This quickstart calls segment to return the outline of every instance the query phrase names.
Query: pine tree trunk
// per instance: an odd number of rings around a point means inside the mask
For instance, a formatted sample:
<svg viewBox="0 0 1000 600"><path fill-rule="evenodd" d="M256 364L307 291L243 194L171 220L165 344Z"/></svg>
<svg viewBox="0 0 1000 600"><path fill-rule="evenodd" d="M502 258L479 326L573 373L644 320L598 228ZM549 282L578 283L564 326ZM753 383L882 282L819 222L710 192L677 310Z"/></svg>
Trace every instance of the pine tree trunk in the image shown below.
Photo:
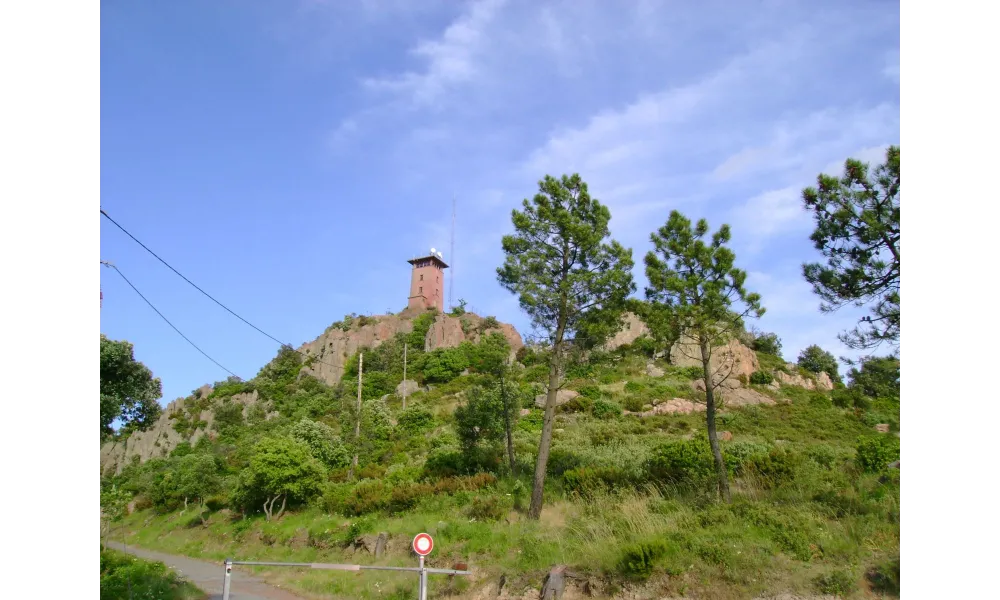
<svg viewBox="0 0 1000 600"><path fill-rule="evenodd" d="M715 404L714 389L710 364L710 347L709 340L701 335L700 344L704 379L706 394L706 417L708 436L715 463L718 476L718 487L721 498L727 503L731 502L731 498L726 467L718 440L715 417Z"/></svg>
<svg viewBox="0 0 1000 600"><path fill-rule="evenodd" d="M543 495L547 464L549 458L559 383L559 371L561 359L561 348L565 325L564 319L560 319L556 334L556 339L551 357L548 388L544 416L543 425L534 475L532 493L528 513L528 518L536 520L540 517L543 503Z"/></svg>

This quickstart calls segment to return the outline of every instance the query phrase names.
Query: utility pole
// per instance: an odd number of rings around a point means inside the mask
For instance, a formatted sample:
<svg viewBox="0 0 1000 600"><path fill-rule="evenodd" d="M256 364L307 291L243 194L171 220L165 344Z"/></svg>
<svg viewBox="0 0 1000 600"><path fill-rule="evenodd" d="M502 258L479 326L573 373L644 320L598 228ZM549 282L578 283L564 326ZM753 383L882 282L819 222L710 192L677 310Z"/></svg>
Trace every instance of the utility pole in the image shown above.
<svg viewBox="0 0 1000 600"><path fill-rule="evenodd" d="M403 379L402 388L403 386L402 399L402 409L405 410L406 408L406 397L407 387L406 382L407 360L407 347L408 343L404 342L404 360Z"/></svg>
<svg viewBox="0 0 1000 600"><path fill-rule="evenodd" d="M362 404L362 381L363 359L363 352L359 356L359 365L358 382L356 412L355 437L355 451L349 473L348 479L353 479L354 472L358 464L358 447L360 439L360 428Z"/></svg>

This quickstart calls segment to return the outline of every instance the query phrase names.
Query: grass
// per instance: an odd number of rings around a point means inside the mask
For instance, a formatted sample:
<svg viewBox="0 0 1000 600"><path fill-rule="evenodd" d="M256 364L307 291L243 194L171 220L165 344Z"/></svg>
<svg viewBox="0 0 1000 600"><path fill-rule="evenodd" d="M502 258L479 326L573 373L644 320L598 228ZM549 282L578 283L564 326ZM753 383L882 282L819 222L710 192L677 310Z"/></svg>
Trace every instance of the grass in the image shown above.
<svg viewBox="0 0 1000 600"><path fill-rule="evenodd" d="M514 479L502 478L489 489L423 497L414 509L400 515L373 514L351 519L312 507L285 514L277 524L258 518L234 521L223 511L211 515L205 528L191 514L138 512L126 518L131 543L157 550L217 560L230 556L248 560L374 563L397 566L414 566L407 544L414 533L426 531L435 537L435 550L428 562L433 567L448 567L466 561L476 573L467 582L432 582L432 586L452 585L456 597L469 597L504 574L512 587L538 586L549 568L560 563L587 574L598 597L607 597L622 586L639 585L629 568L648 578L646 586L667 593L719 598L747 598L767 592L810 594L835 590L848 598L859 597L863 589L898 590L899 514L899 479L858 472L852 463L858 437L877 435L854 411L830 407L804 391L782 388L783 403L730 410L720 417L721 426L733 434L732 444L747 443L787 451L795 476L774 485L750 472L733 480L734 503L727 505L714 501L710 490L645 487L596 492L583 499L563 491L560 477L550 475L543 518L535 523L511 508ZM652 448L666 441L688 438L703 426L703 415L598 420L586 413L558 414L553 449L573 456L565 459L639 475ZM373 571L356 576L327 572L271 569L258 571L263 577L306 594L359 598L407 597L415 585L410 576ZM346 547L355 536L389 533L390 550L377 560L366 553L356 554ZM528 466L538 433L527 426L516 431L515 445ZM629 393L643 393L665 382L635 375ZM429 407L452 401L439 387L420 400ZM530 491L530 466L521 482ZM466 386L450 385L452 395Z"/></svg>
<svg viewBox="0 0 1000 600"><path fill-rule="evenodd" d="M102 547L101 551L100 596L102 600L156 599L161 600L205 600L207 595L191 583L181 578L169 570L163 563L143 560L120 552Z"/></svg>

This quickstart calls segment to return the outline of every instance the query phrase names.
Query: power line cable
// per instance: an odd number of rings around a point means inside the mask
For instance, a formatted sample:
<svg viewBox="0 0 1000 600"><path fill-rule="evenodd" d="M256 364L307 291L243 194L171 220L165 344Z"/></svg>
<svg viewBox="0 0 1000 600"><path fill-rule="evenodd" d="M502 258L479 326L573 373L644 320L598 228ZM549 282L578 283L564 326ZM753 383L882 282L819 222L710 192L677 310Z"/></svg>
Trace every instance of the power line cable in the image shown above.
<svg viewBox="0 0 1000 600"><path fill-rule="evenodd" d="M242 379L237 375L209 355L186 336L150 302L121 271L117 266L102 260L102 263L116 271L121 277L159 316L187 342L199 352L216 365L238 379Z"/></svg>
<svg viewBox="0 0 1000 600"><path fill-rule="evenodd" d="M320 360L318 356L314 356L301 351L269 334L253 324L223 304L205 291L181 273L139 240L113 219L101 208L101 214L139 245L163 264L189 284L221 307L244 323L263 335L282 346L290 349L304 357L313 361L313 363L318 363L337 369L337 366Z"/></svg>

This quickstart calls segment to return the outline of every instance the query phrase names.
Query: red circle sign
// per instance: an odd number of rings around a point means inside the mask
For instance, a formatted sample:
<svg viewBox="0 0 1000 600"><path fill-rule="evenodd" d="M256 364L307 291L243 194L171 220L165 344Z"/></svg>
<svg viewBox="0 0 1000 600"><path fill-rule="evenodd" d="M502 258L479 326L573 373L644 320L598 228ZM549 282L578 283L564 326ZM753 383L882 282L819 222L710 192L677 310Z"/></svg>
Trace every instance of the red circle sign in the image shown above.
<svg viewBox="0 0 1000 600"><path fill-rule="evenodd" d="M426 556L430 554L434 545L432 537L426 533L421 533L414 537L412 544L413 549L419 556Z"/></svg>

